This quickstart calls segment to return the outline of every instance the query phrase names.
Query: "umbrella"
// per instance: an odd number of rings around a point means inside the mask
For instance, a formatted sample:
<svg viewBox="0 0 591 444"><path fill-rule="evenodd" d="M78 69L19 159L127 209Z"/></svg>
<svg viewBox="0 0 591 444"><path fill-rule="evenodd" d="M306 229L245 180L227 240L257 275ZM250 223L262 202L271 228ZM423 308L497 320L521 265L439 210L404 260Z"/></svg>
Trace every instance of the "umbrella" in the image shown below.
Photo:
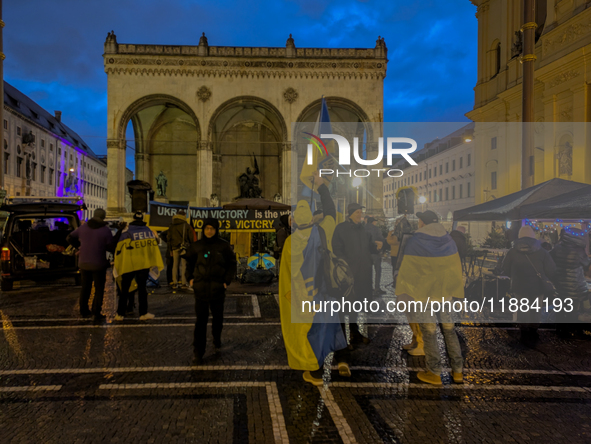
<svg viewBox="0 0 591 444"><path fill-rule="evenodd" d="M261 268L268 269L275 267L275 260L272 256L267 253L258 253L254 255L249 257L247 261L248 266L253 269Z"/></svg>
<svg viewBox="0 0 591 444"><path fill-rule="evenodd" d="M224 209L235 209L258 210L268 210L283 211L290 210L292 206L277 202L271 201L260 198L255 198L251 199L240 199L232 203L223 206Z"/></svg>

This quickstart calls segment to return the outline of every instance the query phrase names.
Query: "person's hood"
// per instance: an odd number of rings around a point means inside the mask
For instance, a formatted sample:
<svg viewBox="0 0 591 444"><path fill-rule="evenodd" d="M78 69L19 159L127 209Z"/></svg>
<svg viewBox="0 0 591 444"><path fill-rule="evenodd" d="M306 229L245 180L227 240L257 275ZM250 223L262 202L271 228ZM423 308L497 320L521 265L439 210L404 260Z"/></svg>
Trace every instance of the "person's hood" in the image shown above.
<svg viewBox="0 0 591 444"><path fill-rule="evenodd" d="M514 242L514 246L515 250L521 253L527 254L535 252L541 248L541 242L536 239L528 237L522 237Z"/></svg>
<svg viewBox="0 0 591 444"><path fill-rule="evenodd" d="M181 215L177 214L173 216L172 220L172 224L175 225L181 224L184 222L186 222L186 217L185 215Z"/></svg>
<svg viewBox="0 0 591 444"><path fill-rule="evenodd" d="M424 233L430 236L439 237L445 236L447 233L448 235L447 231L443 225L439 223L432 223L422 227L417 230L416 229L416 233Z"/></svg>
<svg viewBox="0 0 591 444"><path fill-rule="evenodd" d="M219 221L216 219L212 218L208 218L203 221L202 232L202 238L205 242L210 241L212 241L218 239L219 235ZM206 226L208 226L208 225L213 227L216 231L214 235L210 238L206 238L204 231Z"/></svg>
<svg viewBox="0 0 591 444"><path fill-rule="evenodd" d="M294 212L294 220L298 227L305 227L311 224L313 217L309 204L304 200L300 200L297 205L296 209Z"/></svg>
<svg viewBox="0 0 591 444"><path fill-rule="evenodd" d="M586 246L585 236L578 236L568 232L565 230L560 241L568 246L574 247L585 248Z"/></svg>
<svg viewBox="0 0 591 444"><path fill-rule="evenodd" d="M87 223L88 227L92 229L98 229L103 227L107 225L107 222L104 221L100 219L96 218L92 217L94 218L89 219Z"/></svg>

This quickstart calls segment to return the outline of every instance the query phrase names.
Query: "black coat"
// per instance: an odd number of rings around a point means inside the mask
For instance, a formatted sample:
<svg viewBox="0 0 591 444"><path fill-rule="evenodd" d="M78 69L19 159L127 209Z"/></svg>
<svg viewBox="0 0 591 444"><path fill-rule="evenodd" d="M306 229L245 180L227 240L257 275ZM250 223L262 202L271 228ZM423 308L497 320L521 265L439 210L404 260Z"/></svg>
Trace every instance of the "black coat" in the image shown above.
<svg viewBox="0 0 591 444"><path fill-rule="evenodd" d="M468 248L467 242L465 234L458 230L451 230L450 235L457 247L458 253L462 261L466 256Z"/></svg>
<svg viewBox="0 0 591 444"><path fill-rule="evenodd" d="M591 262L585 251L585 239L565 232L561 239L551 252L550 254L556 264L557 270L552 281L561 297L568 297L577 298L587 293L587 287L584 274Z"/></svg>
<svg viewBox="0 0 591 444"><path fill-rule="evenodd" d="M552 279L556 269L556 266L548 251L542 248L540 241L532 238L523 237L517 240L507 254L503 262L502 268L505 275L511 277L511 291L518 296L539 296L544 294L544 288L540 278L537 275L536 271L547 278Z"/></svg>
<svg viewBox="0 0 591 444"><path fill-rule="evenodd" d="M213 299L225 296L225 291L224 284L229 285L236 273L237 261L229 243L224 240L219 238L217 234L211 239L204 237L190 246L185 257L188 261L186 271L186 275L187 281L193 280L193 287L196 297L204 299Z"/></svg>
<svg viewBox="0 0 591 444"><path fill-rule="evenodd" d="M356 298L371 297L373 288L372 279L372 261L371 254L378 254L377 248L370 235L365 229L364 225L354 223L349 219L336 226L332 240L333 253L347 262L354 276L354 289Z"/></svg>

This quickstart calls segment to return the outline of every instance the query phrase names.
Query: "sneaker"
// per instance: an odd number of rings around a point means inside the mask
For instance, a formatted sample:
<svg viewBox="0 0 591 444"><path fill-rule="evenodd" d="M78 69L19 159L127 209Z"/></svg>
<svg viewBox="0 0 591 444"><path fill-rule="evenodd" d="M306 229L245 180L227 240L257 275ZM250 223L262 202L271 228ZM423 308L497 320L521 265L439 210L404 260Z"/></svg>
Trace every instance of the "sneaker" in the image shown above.
<svg viewBox="0 0 591 444"><path fill-rule="evenodd" d="M150 313L145 313L147 314L141 315L139 319L142 321L154 319L155 317L155 315Z"/></svg>
<svg viewBox="0 0 591 444"><path fill-rule="evenodd" d="M324 382L322 378L317 378L312 375L310 371L306 371L303 373L303 377L304 381L308 382L314 385L315 386L322 386Z"/></svg>
<svg viewBox="0 0 591 444"><path fill-rule="evenodd" d="M459 372L460 373L454 372L452 372L452 375L454 383L461 384L463 384L463 373Z"/></svg>
<svg viewBox="0 0 591 444"><path fill-rule="evenodd" d="M437 385L441 386L442 384L441 377L429 371L422 371L417 373L417 375L418 379L422 381L433 385Z"/></svg>
<svg viewBox="0 0 591 444"><path fill-rule="evenodd" d="M114 321L122 321L124 320L124 316L118 314L114 317Z"/></svg>
<svg viewBox="0 0 591 444"><path fill-rule="evenodd" d="M177 285L176 283L172 283L171 286L172 290L176 290L177 289Z"/></svg>
<svg viewBox="0 0 591 444"><path fill-rule="evenodd" d="M416 347L416 348L408 350L407 351L409 355L414 356L425 356L424 349L423 347Z"/></svg>
<svg viewBox="0 0 591 444"><path fill-rule="evenodd" d="M345 362L339 362L338 365L339 374L340 376L349 377L351 376L351 371L349 365Z"/></svg>

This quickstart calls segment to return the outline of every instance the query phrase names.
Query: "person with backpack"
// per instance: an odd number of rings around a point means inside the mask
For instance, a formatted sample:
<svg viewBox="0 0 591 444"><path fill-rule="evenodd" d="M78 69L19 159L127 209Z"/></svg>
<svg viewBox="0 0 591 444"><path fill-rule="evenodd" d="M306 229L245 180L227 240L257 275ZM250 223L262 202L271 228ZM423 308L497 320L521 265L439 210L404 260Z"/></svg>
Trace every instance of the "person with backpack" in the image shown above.
<svg viewBox="0 0 591 444"><path fill-rule="evenodd" d="M549 252L541 247L540 241L536 239L536 235L532 227L525 225L520 228L518 238L505 257L502 266L503 274L511 278L511 292L514 298L521 299L526 298L530 307L536 300L541 307L540 300L544 294L547 280L552 279L556 270L556 266ZM541 316L541 310L530 310L525 312L517 311L517 319L521 332L521 341L527 345L533 344L538 338L537 332Z"/></svg>
<svg viewBox="0 0 591 444"><path fill-rule="evenodd" d="M226 289L236 274L237 264L235 255L228 242L219 237L219 223L217 219L209 218L203 221L203 234L200 240L190 245L185 257L188 263L186 278L189 282L194 291L195 299L196 321L194 333L194 352L193 365L202 365L206 348L207 334L207 327L210 310L212 315L212 331L214 346L217 352L221 347L221 335L223 327L223 317Z"/></svg>
<svg viewBox="0 0 591 444"><path fill-rule="evenodd" d="M167 237L173 259L172 284L173 290L181 286L188 289L189 286L186 280L186 260L180 256L186 253L191 244L195 241L195 234L193 230L186 220L186 211L181 209L173 216L171 224L169 227ZM179 273L181 277L181 284L180 286L178 281Z"/></svg>
<svg viewBox="0 0 591 444"><path fill-rule="evenodd" d="M308 202L300 199L293 214L292 233L285 242L282 255L279 283L279 297L281 325L289 366L295 370L303 370L303 380L317 386L323 385L323 367L326 356L334 351L340 376L351 376L346 336L338 314L331 318L329 313L311 313L303 309L302 303L327 300L330 296L328 288L330 279L325 272L328 259L332 251L332 238L336 223L336 209L325 182L316 171L313 183L320 197L324 216L317 224L313 224L313 215Z"/></svg>

